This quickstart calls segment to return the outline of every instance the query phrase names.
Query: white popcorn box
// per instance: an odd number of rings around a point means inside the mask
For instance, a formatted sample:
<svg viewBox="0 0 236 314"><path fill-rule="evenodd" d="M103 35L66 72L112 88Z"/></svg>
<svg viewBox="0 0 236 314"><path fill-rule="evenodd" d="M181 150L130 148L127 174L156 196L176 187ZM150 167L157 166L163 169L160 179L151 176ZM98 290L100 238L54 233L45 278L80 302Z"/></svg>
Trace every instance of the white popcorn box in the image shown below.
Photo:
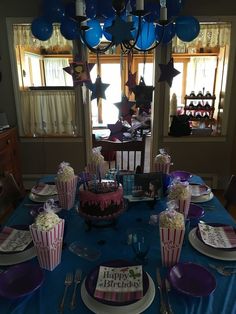
<svg viewBox="0 0 236 314"><path fill-rule="evenodd" d="M75 199L77 186L78 176L74 176L70 181L60 181L56 180L56 185L58 194L59 204L61 208L66 209L70 209L73 207Z"/></svg>
<svg viewBox="0 0 236 314"><path fill-rule="evenodd" d="M171 163L155 163L155 171L157 172L161 172L167 174L169 174L170 167Z"/></svg>
<svg viewBox="0 0 236 314"><path fill-rule="evenodd" d="M176 264L179 260L183 242L184 237L185 229L176 229L164 228L160 227L160 243L161 249L162 265L166 267L170 267Z"/></svg>
<svg viewBox="0 0 236 314"><path fill-rule="evenodd" d="M176 210L177 211L183 214L185 219L187 218L190 206L191 199L191 195L188 199L180 199L176 200L176 203L178 207Z"/></svg>
<svg viewBox="0 0 236 314"><path fill-rule="evenodd" d="M38 260L41 268L51 271L59 265L61 261L62 247L63 242L64 226L64 221L62 218L61 221L49 231L40 231L36 229L34 225L31 225L30 228L31 234L36 251Z"/></svg>

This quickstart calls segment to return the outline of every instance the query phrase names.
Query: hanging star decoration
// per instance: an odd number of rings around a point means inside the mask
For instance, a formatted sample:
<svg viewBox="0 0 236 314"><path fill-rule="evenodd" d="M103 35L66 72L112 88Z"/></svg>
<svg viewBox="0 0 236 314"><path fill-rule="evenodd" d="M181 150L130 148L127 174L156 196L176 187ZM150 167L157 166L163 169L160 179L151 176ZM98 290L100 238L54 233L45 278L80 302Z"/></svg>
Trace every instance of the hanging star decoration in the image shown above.
<svg viewBox="0 0 236 314"><path fill-rule="evenodd" d="M128 79L126 83L125 84L128 88L130 93L132 93L133 90L132 90L136 85L136 78L137 72L133 73L130 70L128 73Z"/></svg>
<svg viewBox="0 0 236 314"><path fill-rule="evenodd" d="M107 126L109 130L110 128L110 132L109 139L112 140L115 138L119 139L121 142L123 139L123 133L128 130L127 129L119 119L115 124L108 124Z"/></svg>
<svg viewBox="0 0 236 314"><path fill-rule="evenodd" d="M123 42L127 42L133 39L132 33L131 32L133 29L133 22L127 22L118 16L117 16L115 20L112 24L112 26L106 27L105 30L112 35L112 40L116 46L122 43Z"/></svg>
<svg viewBox="0 0 236 314"><path fill-rule="evenodd" d="M106 99L105 92L105 91L109 86L111 84L107 84L103 83L102 84L101 77L98 75L96 79L95 83L90 83L86 85L92 93L91 96L91 100L96 99L97 97L97 101L101 98Z"/></svg>
<svg viewBox="0 0 236 314"><path fill-rule="evenodd" d="M80 61L78 56L76 56L73 62L71 62L69 66L62 69L66 72L71 75L72 75L73 81L74 86L79 86L83 85L83 83L91 83L90 72L95 64L93 63L88 63L85 61Z"/></svg>
<svg viewBox="0 0 236 314"><path fill-rule="evenodd" d="M120 117L125 121L127 121L130 125L131 123L132 114L135 112L132 109L132 108L135 104L135 102L129 101L129 100L126 95L123 95L121 102L115 103L114 104L119 110L119 117Z"/></svg>
<svg viewBox="0 0 236 314"><path fill-rule="evenodd" d="M152 98L153 90L156 89L152 86L148 86L146 85L143 77L141 76L140 80L139 85L137 85L131 90L134 92L135 96L136 106L145 105L150 105L151 101L152 103Z"/></svg>
<svg viewBox="0 0 236 314"><path fill-rule="evenodd" d="M168 83L169 87L173 86L172 85L173 78L177 75L181 73L180 72L174 68L174 62L172 57L169 62L166 64L159 64L160 69L161 73L158 82L165 81Z"/></svg>

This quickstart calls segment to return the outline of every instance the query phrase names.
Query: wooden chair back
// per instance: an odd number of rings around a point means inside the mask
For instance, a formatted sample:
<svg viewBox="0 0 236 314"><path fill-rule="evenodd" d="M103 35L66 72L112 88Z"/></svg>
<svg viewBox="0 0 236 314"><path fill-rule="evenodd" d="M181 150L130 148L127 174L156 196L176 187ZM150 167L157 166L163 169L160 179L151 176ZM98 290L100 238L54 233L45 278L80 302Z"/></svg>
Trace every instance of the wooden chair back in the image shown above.
<svg viewBox="0 0 236 314"><path fill-rule="evenodd" d="M101 146L102 148L101 153L106 156L106 159L109 165L109 168L119 168L119 170L130 171L136 172L143 173L144 169L145 150L146 134L139 138L141 139L124 141L123 142L106 140L96 140L93 135L93 147ZM112 153L116 153L113 156Z"/></svg>
<svg viewBox="0 0 236 314"><path fill-rule="evenodd" d="M231 205L236 204L236 175L232 175L224 192L224 198L226 202L225 204L225 208L228 210L230 206Z"/></svg>

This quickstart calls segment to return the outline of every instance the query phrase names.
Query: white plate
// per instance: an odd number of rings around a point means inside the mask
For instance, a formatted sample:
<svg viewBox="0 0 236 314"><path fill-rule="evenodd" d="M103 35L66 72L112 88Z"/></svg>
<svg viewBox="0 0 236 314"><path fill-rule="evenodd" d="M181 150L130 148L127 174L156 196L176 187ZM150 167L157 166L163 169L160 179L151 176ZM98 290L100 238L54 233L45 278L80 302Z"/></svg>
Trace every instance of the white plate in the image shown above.
<svg viewBox="0 0 236 314"><path fill-rule="evenodd" d="M49 199L54 199L54 201L58 201L58 197L57 195L49 196L40 196L35 194L31 192L28 197L29 197L30 200L34 202L40 203L44 203L45 202Z"/></svg>
<svg viewBox="0 0 236 314"><path fill-rule="evenodd" d="M208 195L211 191L211 188L208 186L204 184L196 184L190 183L192 193L192 197L199 197L204 195Z"/></svg>
<svg viewBox="0 0 236 314"><path fill-rule="evenodd" d="M8 265L12 265L24 262L29 260L35 257L36 255L36 251L34 246L31 247L21 252L7 254L7 253L4 254L0 253L0 265L3 266Z"/></svg>
<svg viewBox="0 0 236 314"><path fill-rule="evenodd" d="M209 194L204 195L196 197L192 197L191 200L192 203L200 203L207 202L213 199L214 195L211 191Z"/></svg>
<svg viewBox="0 0 236 314"><path fill-rule="evenodd" d="M193 228L189 233L189 241L194 248L201 253L207 256L211 257L215 259L227 261L236 261L236 251L228 251L220 249L218 249L210 247L202 242L197 236L196 232L197 228Z"/></svg>
<svg viewBox="0 0 236 314"><path fill-rule="evenodd" d="M155 296L155 286L153 281L151 277L147 274L148 275L149 283L149 287L144 297L136 302L128 305L120 306L113 306L104 304L99 302L91 297L87 292L85 286L85 279L83 282L81 288L81 296L84 303L93 313L100 314L137 314L141 313L150 306Z"/></svg>
<svg viewBox="0 0 236 314"><path fill-rule="evenodd" d="M54 184L39 183L39 184L34 186L31 190L32 193L36 195L44 197L49 196L54 196L58 194L57 189L55 184L53 185Z"/></svg>

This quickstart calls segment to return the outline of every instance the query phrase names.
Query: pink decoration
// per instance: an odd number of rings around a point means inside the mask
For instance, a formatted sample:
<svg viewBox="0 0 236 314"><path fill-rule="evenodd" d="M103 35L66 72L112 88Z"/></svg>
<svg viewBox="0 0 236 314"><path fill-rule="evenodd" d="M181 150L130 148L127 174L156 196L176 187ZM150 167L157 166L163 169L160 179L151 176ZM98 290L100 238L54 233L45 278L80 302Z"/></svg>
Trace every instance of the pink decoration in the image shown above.
<svg viewBox="0 0 236 314"><path fill-rule="evenodd" d="M174 229L164 228L160 227L160 241L161 247L162 265L166 267L170 267L176 264L179 260L183 242L184 237L185 229Z"/></svg>
<svg viewBox="0 0 236 314"><path fill-rule="evenodd" d="M169 174L170 167L171 163L157 163L153 166L155 167L155 171L157 172L161 172L167 174Z"/></svg>
<svg viewBox="0 0 236 314"><path fill-rule="evenodd" d="M60 264L61 260L62 246L64 230L64 220L62 219L59 224L58 224L48 231L40 231L35 228L33 224L30 227L31 234L35 246L40 267L51 271Z"/></svg>

